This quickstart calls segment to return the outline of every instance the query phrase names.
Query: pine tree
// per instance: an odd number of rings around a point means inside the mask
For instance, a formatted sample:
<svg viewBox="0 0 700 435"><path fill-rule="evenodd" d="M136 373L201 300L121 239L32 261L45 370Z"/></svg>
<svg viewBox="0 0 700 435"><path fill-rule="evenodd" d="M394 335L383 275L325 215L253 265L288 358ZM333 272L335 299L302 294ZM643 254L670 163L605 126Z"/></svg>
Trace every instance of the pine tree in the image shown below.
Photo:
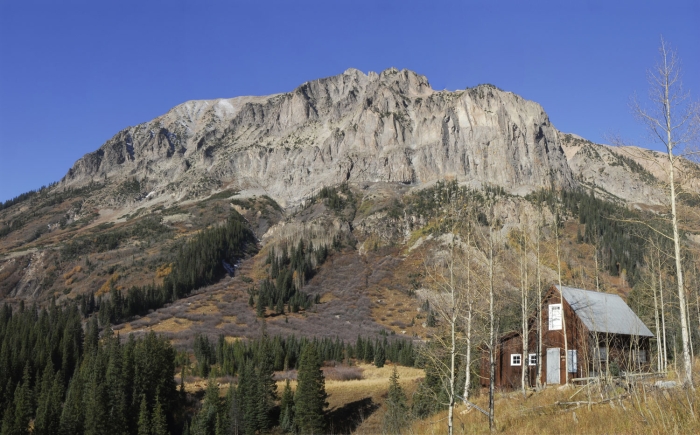
<svg viewBox="0 0 700 435"><path fill-rule="evenodd" d="M374 365L379 368L383 367L385 363L386 359L386 354L384 346L381 345L381 344L377 344L376 350L374 358Z"/></svg>
<svg viewBox="0 0 700 435"><path fill-rule="evenodd" d="M107 385L104 381L104 371L101 363L104 356L101 351L93 359L92 364L83 364L83 369L88 372L89 379L83 397L85 435L96 435L104 433L110 430L107 411L107 393L106 389Z"/></svg>
<svg viewBox="0 0 700 435"><path fill-rule="evenodd" d="M255 411L254 405L255 395L255 371L253 365L253 360L248 360L240 372L236 394L238 400L238 404L240 419L240 425L244 434L254 434L257 429L256 422L254 417Z"/></svg>
<svg viewBox="0 0 700 435"><path fill-rule="evenodd" d="M37 401L37 407L36 416L34 424L34 434L49 434L52 427L50 419L51 401L51 393L53 377L53 371L51 363L49 362L44 370L40 386L40 390Z"/></svg>
<svg viewBox="0 0 700 435"><path fill-rule="evenodd" d="M196 429L198 434L207 435L214 435L216 430L216 422L220 407L219 388L214 377L209 378L205 395L201 410L199 416L199 421Z"/></svg>
<svg viewBox="0 0 700 435"><path fill-rule="evenodd" d="M383 422L383 432L387 434L400 434L402 428L406 426L407 422L406 417L408 413L407 399L398 381L399 378L396 366L394 366L390 380L386 403L387 410Z"/></svg>
<svg viewBox="0 0 700 435"><path fill-rule="evenodd" d="M63 435L68 435L79 434L83 432L83 424L84 416L82 396L83 392L83 383L79 373L71 379L66 395L66 399L63 408L60 420L59 433Z"/></svg>
<svg viewBox="0 0 700 435"><path fill-rule="evenodd" d="M364 361L367 363L372 363L374 360L374 346L371 342L371 341L367 340L365 343L364 348Z"/></svg>
<svg viewBox="0 0 700 435"><path fill-rule="evenodd" d="M141 401L138 422L138 435L151 435L151 423L147 403L145 395L143 395Z"/></svg>
<svg viewBox="0 0 700 435"><path fill-rule="evenodd" d="M257 389L255 412L258 429L265 430L271 426L270 413L274 405L274 402L277 398L276 389L277 389L274 377L273 351L269 337L265 334L262 339L258 353L256 358L258 367L256 379L256 391Z"/></svg>
<svg viewBox="0 0 700 435"><path fill-rule="evenodd" d="M29 385L30 381L28 366L25 367L23 379L20 385L16 387L14 398L15 409L14 416L14 421L12 427L12 434L24 434L28 433L29 423L33 413L32 397L32 393Z"/></svg>
<svg viewBox="0 0 700 435"><path fill-rule="evenodd" d="M321 360L318 354L316 347L313 343L309 343L304 346L301 354L298 375L298 385L294 399L295 407L295 413L294 420L295 424L303 434L314 434L323 433L325 427L324 408L328 405L326 401L327 395L325 391L325 383L321 367Z"/></svg>
<svg viewBox="0 0 700 435"><path fill-rule="evenodd" d="M167 425L166 418L159 400L156 400L156 405L153 414L151 425L151 435L168 435L168 430Z"/></svg>
<svg viewBox="0 0 700 435"><path fill-rule="evenodd" d="M281 400L280 409L281 410L280 417L280 427L284 432L295 433L294 420L294 398L289 379L287 379Z"/></svg>
<svg viewBox="0 0 700 435"><path fill-rule="evenodd" d="M34 425L34 434L55 434L59 427L63 397L63 388L62 377L59 373L53 374L53 370L49 361L42 377L41 390L37 404L37 413Z"/></svg>

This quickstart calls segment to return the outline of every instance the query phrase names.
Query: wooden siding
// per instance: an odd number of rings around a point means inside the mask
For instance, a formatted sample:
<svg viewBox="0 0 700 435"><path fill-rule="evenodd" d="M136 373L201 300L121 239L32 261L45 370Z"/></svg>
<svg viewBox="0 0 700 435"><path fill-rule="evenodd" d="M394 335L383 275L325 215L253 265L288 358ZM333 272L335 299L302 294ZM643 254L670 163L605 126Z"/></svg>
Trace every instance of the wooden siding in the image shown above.
<svg viewBox="0 0 700 435"><path fill-rule="evenodd" d="M553 286L547 291L540 307L542 314L542 360L537 363L543 365L541 383L546 385L547 375L547 348L559 348L559 377L561 385L575 378L592 376L605 370L605 362L609 361L616 369L628 371L643 371L649 369L651 359L649 338L614 334L599 334L589 331L570 306L561 296L557 288ZM496 387L503 389L516 389L521 387L521 371L526 369L526 379L529 387L536 386L537 365L529 366L527 355L519 367L511 365L511 354L522 354L522 342L520 332L514 331L500 337L496 350ZM559 304L563 306L563 316L567 334L568 350L576 350L576 372L567 373L564 343L564 330L549 330L549 304ZM528 340L528 354L537 353L538 332L537 317L533 315L530 320L530 328ZM481 358L481 385L487 388L489 381L489 355L487 350L483 350ZM646 352L646 363L641 363L632 359L633 352ZM609 349L609 360L601 361L598 349L601 345Z"/></svg>

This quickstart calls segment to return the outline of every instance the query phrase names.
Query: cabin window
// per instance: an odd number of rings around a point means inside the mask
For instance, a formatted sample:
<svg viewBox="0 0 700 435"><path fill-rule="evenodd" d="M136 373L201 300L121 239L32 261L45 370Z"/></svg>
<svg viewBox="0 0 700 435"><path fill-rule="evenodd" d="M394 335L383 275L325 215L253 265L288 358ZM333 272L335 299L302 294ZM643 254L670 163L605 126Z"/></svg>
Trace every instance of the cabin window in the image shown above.
<svg viewBox="0 0 700 435"><path fill-rule="evenodd" d="M646 350L641 349L643 350L640 350L634 351L634 357L637 363L638 363L642 364L647 362L647 359Z"/></svg>
<svg viewBox="0 0 700 435"><path fill-rule="evenodd" d="M567 364L568 372L571 373L576 373L577 371L577 350L568 350L567 359Z"/></svg>
<svg viewBox="0 0 700 435"><path fill-rule="evenodd" d="M519 354L511 354L511 366L521 366L521 355Z"/></svg>
<svg viewBox="0 0 700 435"><path fill-rule="evenodd" d="M549 330L562 330L562 304L549 304Z"/></svg>
<svg viewBox="0 0 700 435"><path fill-rule="evenodd" d="M528 365L531 366L535 366L537 363L537 354L533 353L532 353L528 355Z"/></svg>
<svg viewBox="0 0 700 435"><path fill-rule="evenodd" d="M607 347L601 347L603 346L599 347L599 359L602 361L607 360Z"/></svg>

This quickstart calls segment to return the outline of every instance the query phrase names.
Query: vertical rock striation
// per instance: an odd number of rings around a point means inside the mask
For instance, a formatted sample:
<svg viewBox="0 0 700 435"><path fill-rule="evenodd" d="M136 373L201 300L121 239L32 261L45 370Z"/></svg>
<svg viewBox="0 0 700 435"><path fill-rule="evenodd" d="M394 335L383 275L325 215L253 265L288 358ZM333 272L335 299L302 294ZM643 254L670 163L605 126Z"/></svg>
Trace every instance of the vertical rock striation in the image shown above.
<svg viewBox="0 0 700 435"><path fill-rule="evenodd" d="M540 188L572 188L575 182L560 144L557 131L540 105L487 84L456 92L433 90L425 77L407 70L388 69L379 74L350 69L339 75L304 83L292 92L267 96L185 102L152 121L121 131L99 149L78 160L61 182L65 186L83 185L93 180L133 177L145 183L156 193L197 196L225 186L263 191L284 204L294 204L325 186L346 182L399 182L419 185L448 177L478 186L485 183L502 186L510 192L523 193Z"/></svg>

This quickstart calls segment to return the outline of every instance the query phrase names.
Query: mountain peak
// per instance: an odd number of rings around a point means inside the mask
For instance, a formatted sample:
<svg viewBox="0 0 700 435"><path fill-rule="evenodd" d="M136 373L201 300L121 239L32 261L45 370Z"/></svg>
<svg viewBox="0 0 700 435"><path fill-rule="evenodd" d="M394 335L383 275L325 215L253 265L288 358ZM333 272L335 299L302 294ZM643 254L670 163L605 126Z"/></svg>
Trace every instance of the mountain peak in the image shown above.
<svg viewBox="0 0 700 435"><path fill-rule="evenodd" d="M61 181L64 186L82 185L94 180L137 178L157 197L165 195L177 199L207 195L223 186L232 186L237 189L264 192L284 204L297 203L325 186L347 182L354 183L395 182L419 185L447 177L472 185L495 184L515 192L525 192L541 188L568 188L575 185L557 136L541 106L508 93L496 92L434 92L425 76L406 69L389 68L378 74L350 68L341 74L304 83L291 92L267 96L191 101L179 105L155 120L119 132L98 150L81 158Z"/></svg>

